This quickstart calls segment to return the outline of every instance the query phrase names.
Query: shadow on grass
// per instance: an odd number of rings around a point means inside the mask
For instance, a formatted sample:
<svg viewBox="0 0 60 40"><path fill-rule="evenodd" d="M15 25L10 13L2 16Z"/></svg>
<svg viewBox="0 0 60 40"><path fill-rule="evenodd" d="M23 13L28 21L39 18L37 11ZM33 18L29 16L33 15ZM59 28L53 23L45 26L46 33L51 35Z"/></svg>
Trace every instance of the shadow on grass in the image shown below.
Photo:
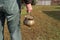
<svg viewBox="0 0 60 40"><path fill-rule="evenodd" d="M56 7L55 9L60 9L60 7Z"/></svg>
<svg viewBox="0 0 60 40"><path fill-rule="evenodd" d="M44 13L51 17L56 18L54 19L60 20L60 11L43 11Z"/></svg>

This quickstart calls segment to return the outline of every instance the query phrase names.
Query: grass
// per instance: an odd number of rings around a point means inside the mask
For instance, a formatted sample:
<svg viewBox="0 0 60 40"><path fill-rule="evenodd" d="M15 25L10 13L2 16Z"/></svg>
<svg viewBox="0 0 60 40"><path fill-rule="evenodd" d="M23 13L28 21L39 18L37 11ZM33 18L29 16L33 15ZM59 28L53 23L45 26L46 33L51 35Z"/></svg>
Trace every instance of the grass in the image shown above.
<svg viewBox="0 0 60 40"><path fill-rule="evenodd" d="M60 10L60 6L33 6L34 9L36 9L36 8L40 10L51 11L59 11Z"/></svg>
<svg viewBox="0 0 60 40"><path fill-rule="evenodd" d="M26 26L23 24L24 16L26 13L26 8L22 9L21 18L21 23L22 21L21 26L21 28L23 40L60 40L60 13L59 9L60 11L60 6L33 6L33 10L31 14L32 14L33 17L34 15L34 19L36 23L34 23L36 24L30 27ZM7 31L6 30L7 30L5 26L5 36L6 36L5 39L6 40L9 40L9 38L8 34L9 35ZM8 38L8 39L7 39L7 38Z"/></svg>
<svg viewBox="0 0 60 40"><path fill-rule="evenodd" d="M31 27L33 31L33 32L31 32L32 34L28 34L28 35L33 35L32 39L33 38L32 40L60 40L60 11L59 11L60 9L59 8L60 8L60 6L33 6L33 11L32 11L32 14L35 17L36 25L32 27ZM26 39L25 40L27 40L29 38L29 36L28 37L25 37ZM26 29L26 30L28 30ZM24 32L23 33L24 34ZM29 40L31 39L31 38ZM23 14L23 13L22 13ZM30 30L31 31L31 30ZM28 32L29 33L29 32ZM34 33L33 32L34 32ZM25 34L26 35L26 34ZM24 40L24 39L23 40Z"/></svg>
<svg viewBox="0 0 60 40"><path fill-rule="evenodd" d="M60 10L60 6L33 6L33 10L37 10L36 9L38 10L45 11L59 11ZM22 10L21 14L24 15L28 12L26 12L26 8L25 6Z"/></svg>
<svg viewBox="0 0 60 40"><path fill-rule="evenodd" d="M60 20L60 11L43 11L43 12L52 17L58 20Z"/></svg>

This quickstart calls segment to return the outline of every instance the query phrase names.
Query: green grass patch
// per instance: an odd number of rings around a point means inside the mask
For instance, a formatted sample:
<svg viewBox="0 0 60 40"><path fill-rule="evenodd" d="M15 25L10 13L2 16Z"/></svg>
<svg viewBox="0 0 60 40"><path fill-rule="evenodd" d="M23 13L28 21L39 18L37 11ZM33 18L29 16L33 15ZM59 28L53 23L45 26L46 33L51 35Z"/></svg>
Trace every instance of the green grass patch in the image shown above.
<svg viewBox="0 0 60 40"><path fill-rule="evenodd" d="M33 6L33 10L37 10L46 11L60 11L60 6L39 6L35 5L37 6ZM26 8L25 6L22 10L21 14L24 15L28 12L26 12Z"/></svg>

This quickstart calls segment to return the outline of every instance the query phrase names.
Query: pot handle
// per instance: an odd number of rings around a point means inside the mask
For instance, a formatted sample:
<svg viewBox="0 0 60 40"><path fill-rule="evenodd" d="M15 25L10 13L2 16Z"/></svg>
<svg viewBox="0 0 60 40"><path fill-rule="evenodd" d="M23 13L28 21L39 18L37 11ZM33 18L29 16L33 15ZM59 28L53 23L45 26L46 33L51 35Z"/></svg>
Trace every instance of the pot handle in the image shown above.
<svg viewBox="0 0 60 40"><path fill-rule="evenodd" d="M27 12L28 15L31 15L31 12Z"/></svg>
<svg viewBox="0 0 60 40"><path fill-rule="evenodd" d="M29 13L28 11L25 16L25 17L30 16L31 16L31 12Z"/></svg>

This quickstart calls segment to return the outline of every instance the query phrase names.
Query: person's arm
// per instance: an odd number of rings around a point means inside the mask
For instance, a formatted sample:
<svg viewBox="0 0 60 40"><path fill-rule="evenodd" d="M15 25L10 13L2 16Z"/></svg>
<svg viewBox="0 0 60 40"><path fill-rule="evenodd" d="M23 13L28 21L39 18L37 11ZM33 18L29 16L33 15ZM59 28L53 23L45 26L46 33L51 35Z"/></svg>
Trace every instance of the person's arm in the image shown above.
<svg viewBox="0 0 60 40"><path fill-rule="evenodd" d="M32 0L24 0L25 4L26 4L27 12L29 12L29 14L32 10L32 5L31 4Z"/></svg>

